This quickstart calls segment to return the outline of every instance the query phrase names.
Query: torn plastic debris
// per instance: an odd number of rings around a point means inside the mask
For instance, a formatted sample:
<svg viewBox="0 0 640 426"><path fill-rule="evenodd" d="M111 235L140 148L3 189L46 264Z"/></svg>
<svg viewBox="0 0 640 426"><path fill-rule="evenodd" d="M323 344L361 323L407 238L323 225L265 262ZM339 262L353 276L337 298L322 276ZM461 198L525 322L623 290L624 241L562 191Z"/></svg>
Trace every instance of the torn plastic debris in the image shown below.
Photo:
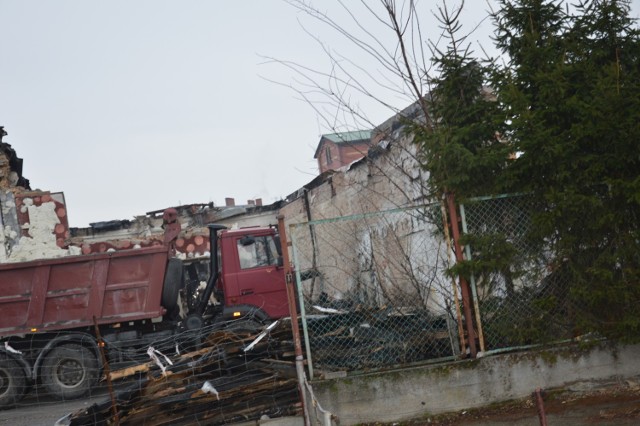
<svg viewBox="0 0 640 426"><path fill-rule="evenodd" d="M214 394L217 398L219 401L220 399L219 394L217 390L215 388L209 381L205 381L201 389L204 393L210 393Z"/></svg>
<svg viewBox="0 0 640 426"><path fill-rule="evenodd" d="M244 348L243 352L247 352L253 349L253 347L263 339L269 332L271 330L278 324L280 320L277 320L269 325L254 341Z"/></svg>
<svg viewBox="0 0 640 426"><path fill-rule="evenodd" d="M4 345L5 349L10 353L22 355L22 352L18 350L16 350L9 345L9 342L6 342L5 340Z"/></svg>
<svg viewBox="0 0 640 426"><path fill-rule="evenodd" d="M159 355L163 357L167 363L169 365L173 365L173 362L166 356L159 351L155 350L153 347L149 347L147 351L147 353L150 357L156 364L161 370L164 375L166 371L166 366L162 363L158 356Z"/></svg>

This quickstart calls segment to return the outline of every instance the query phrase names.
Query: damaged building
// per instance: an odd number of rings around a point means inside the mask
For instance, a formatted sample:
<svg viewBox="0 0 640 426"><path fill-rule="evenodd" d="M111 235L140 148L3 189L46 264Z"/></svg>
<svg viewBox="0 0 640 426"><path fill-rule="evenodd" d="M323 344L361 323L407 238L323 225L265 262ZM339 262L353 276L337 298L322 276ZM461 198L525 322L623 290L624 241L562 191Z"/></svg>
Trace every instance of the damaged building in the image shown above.
<svg viewBox="0 0 640 426"><path fill-rule="evenodd" d="M22 174L23 160L17 156L16 152L11 145L1 140L8 133L0 126L0 225L2 229L0 236L0 262L17 262L40 258L58 257L78 253L75 249L67 247L66 239L69 235L69 230L63 193L52 193L47 191L31 190L29 182Z"/></svg>
<svg viewBox="0 0 640 426"><path fill-rule="evenodd" d="M163 210L151 211L131 219L96 222L85 228L70 228L67 217L67 208L63 192L31 190L28 180L22 174L23 161L12 147L0 138L0 223L3 231L0 235L0 263L25 261L74 255L98 253L162 245L164 232L163 225ZM218 223L230 228L275 225L278 212L282 202L264 205L261 199L248 200L246 204L237 204L233 198L227 198L224 206L216 206L212 203L183 205L172 208L176 211L180 234L175 246L177 257L190 258L210 255L207 223ZM0 134L3 138L8 133L0 126Z"/></svg>
<svg viewBox="0 0 640 426"><path fill-rule="evenodd" d="M425 173L420 165L418 150L410 133L406 132L405 123L409 120L421 120L421 110L415 103L370 131L367 154L335 170L327 169L312 181L287 197L286 203L280 210L289 224L304 224L294 226L290 236L297 251L298 266L302 271L310 270L316 273L304 275L303 291L309 300L329 299L343 304L375 306L379 307L388 304L426 308L433 311L442 311L448 304L451 282L439 272L443 263L447 261L447 248L438 232L443 226L439 203L429 199ZM319 143L317 153L328 144L324 136Z"/></svg>
<svg viewBox="0 0 640 426"><path fill-rule="evenodd" d="M29 182L22 174L22 168L23 162L22 158L19 158L11 145L3 141L3 138L8 135L3 126L0 126L0 188L4 190L11 188L23 188L28 190L30 189Z"/></svg>

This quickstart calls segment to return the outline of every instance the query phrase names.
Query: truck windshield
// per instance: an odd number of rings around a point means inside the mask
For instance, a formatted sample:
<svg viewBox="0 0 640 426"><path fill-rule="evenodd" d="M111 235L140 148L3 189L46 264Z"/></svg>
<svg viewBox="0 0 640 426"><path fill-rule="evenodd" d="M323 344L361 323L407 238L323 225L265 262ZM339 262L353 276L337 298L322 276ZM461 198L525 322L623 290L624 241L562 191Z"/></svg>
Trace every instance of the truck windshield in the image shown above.
<svg viewBox="0 0 640 426"><path fill-rule="evenodd" d="M237 244L237 248L239 256L240 264L241 269L247 269L265 266L277 265L277 252L275 243L272 236L264 236L260 237L255 237L253 243L244 246L238 239Z"/></svg>

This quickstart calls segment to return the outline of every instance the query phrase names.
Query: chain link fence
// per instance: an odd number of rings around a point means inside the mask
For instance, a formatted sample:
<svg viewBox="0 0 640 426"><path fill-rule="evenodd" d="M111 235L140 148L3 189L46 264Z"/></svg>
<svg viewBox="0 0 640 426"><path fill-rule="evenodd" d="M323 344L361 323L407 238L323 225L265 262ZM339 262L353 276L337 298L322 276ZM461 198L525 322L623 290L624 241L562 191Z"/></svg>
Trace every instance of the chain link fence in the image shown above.
<svg viewBox="0 0 640 426"><path fill-rule="evenodd" d="M453 265L452 249L445 238L440 204L319 220L290 225L290 233L302 310L306 344L311 373L314 368L323 372L340 370L353 371L445 359L459 355L462 324L457 273L470 277L475 328L479 335L480 350L486 353L563 340L574 336L576 307L570 296L568 274L554 256L548 241L542 243L530 237L533 228L532 215L537 206L526 194L477 198L459 206L465 262L458 264L454 280L447 272Z"/></svg>
<svg viewBox="0 0 640 426"><path fill-rule="evenodd" d="M449 266L448 247L441 234L443 222L439 203L424 206L336 218L291 225L290 236L302 305L303 318L311 375L314 368L324 371L370 369L454 356L458 351L456 312L453 294L453 281L444 273Z"/></svg>
<svg viewBox="0 0 640 426"><path fill-rule="evenodd" d="M532 214L536 208L531 198L525 195L510 195L490 198L477 198L460 206L463 232L462 242L465 246L465 258L470 266L471 282L481 318L480 325L484 338L484 349L488 351L504 349L519 346L552 342L572 337L573 324L571 318L573 309L569 295L569 282L565 269L558 267L548 242L542 243L528 237L533 229Z"/></svg>

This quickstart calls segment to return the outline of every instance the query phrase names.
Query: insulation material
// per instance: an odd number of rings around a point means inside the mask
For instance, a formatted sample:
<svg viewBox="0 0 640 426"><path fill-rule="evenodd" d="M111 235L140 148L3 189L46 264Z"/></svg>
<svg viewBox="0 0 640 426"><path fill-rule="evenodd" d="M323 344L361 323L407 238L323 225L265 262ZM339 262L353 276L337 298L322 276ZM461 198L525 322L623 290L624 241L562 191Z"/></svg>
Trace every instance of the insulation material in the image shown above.
<svg viewBox="0 0 640 426"><path fill-rule="evenodd" d="M14 262L18 262L46 258L51 258L60 257L68 255L68 250L59 247L56 237L55 230L60 223L55 210L55 203L51 202L47 202L43 203L39 206L35 206L26 199L23 207L28 214L30 221L22 225L22 229L27 232L20 239L17 245L13 247L7 260Z"/></svg>
<svg viewBox="0 0 640 426"><path fill-rule="evenodd" d="M11 191L0 191L0 262L6 262L13 246L18 242L21 232L16 213L15 197Z"/></svg>
<svg viewBox="0 0 640 426"><path fill-rule="evenodd" d="M79 246L68 246L71 251L77 249L79 254L87 255L88 254L110 252L133 249L138 249L144 247L153 247L160 246L164 243L160 239L160 237L155 237L148 240L124 240L104 241L91 243L83 240L83 238L74 238L71 244L75 244Z"/></svg>
<svg viewBox="0 0 640 426"><path fill-rule="evenodd" d="M66 207L63 193L57 193L41 192L27 192L16 194L15 199L18 221L23 228L25 224L34 222L30 212L29 206L41 206L45 204L53 203L55 214L57 218L57 223L53 230L58 247L65 248L65 240L69 238L69 230ZM23 235L28 234L23 231Z"/></svg>
<svg viewBox="0 0 640 426"><path fill-rule="evenodd" d="M4 226L1 222L1 216L0 219L0 263L2 263L6 262L7 258L7 252L5 244L4 230Z"/></svg>
<svg viewBox="0 0 640 426"><path fill-rule="evenodd" d="M36 191L13 194L8 192L0 196L3 229L1 241L0 262L18 262L80 254L80 249L75 247L69 248L64 245L69 233L63 193L53 193Z"/></svg>

